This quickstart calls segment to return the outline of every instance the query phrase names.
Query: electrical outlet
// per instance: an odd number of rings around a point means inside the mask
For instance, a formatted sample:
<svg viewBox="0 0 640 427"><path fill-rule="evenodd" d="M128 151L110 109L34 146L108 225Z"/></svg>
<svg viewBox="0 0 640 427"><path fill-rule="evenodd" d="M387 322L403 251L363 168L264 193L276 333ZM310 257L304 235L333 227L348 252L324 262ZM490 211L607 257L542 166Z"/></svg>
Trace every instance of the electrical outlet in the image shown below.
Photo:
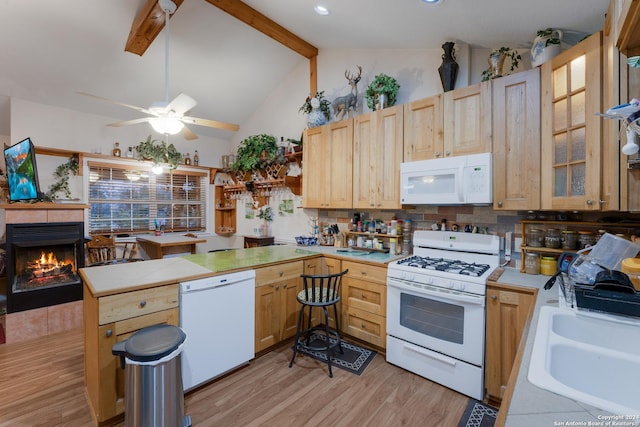
<svg viewBox="0 0 640 427"><path fill-rule="evenodd" d="M522 238L520 237L516 237L514 240L514 244L513 251L516 252L521 252Z"/></svg>

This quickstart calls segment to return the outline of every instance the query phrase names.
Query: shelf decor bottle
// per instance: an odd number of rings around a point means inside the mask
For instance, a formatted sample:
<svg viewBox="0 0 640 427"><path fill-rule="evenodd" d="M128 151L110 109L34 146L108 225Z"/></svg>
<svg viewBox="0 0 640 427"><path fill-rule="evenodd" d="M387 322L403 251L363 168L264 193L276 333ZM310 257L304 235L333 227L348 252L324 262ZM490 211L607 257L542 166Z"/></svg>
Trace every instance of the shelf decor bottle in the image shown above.
<svg viewBox="0 0 640 427"><path fill-rule="evenodd" d="M119 142L115 142L114 147L112 151L113 156L117 157L121 157L121 150L119 146Z"/></svg>
<svg viewBox="0 0 640 427"><path fill-rule="evenodd" d="M190 155L188 152L185 156L184 160L184 164L187 165L191 165L191 160Z"/></svg>
<svg viewBox="0 0 640 427"><path fill-rule="evenodd" d="M199 155L197 150L195 150L193 160L194 165L198 166L199 164Z"/></svg>

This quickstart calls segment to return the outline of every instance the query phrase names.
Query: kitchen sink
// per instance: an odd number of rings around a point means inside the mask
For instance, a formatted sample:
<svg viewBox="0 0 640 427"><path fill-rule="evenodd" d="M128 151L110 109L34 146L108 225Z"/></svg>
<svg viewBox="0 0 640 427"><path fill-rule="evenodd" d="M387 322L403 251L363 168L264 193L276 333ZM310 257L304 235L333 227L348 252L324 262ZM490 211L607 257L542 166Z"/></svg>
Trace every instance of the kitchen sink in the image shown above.
<svg viewBox="0 0 640 427"><path fill-rule="evenodd" d="M556 307L546 306L541 308L528 373L528 380L533 384L550 391L619 415L640 414L640 394L636 391L640 381L640 323L613 316L593 315Z"/></svg>

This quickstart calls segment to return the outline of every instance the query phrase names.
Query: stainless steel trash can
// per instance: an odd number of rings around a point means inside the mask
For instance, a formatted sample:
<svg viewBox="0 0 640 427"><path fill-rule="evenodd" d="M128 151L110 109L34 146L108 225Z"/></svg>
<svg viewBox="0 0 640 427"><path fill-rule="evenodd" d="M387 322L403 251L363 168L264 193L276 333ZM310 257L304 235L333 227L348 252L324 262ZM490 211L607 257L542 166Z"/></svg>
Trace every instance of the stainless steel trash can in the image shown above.
<svg viewBox="0 0 640 427"><path fill-rule="evenodd" d="M155 325L140 330L127 339L115 344L112 349L112 353L120 357L121 365L125 370L125 427L191 427L191 418L184 415L184 400L181 370L181 355L187 335L178 327L170 325Z"/></svg>

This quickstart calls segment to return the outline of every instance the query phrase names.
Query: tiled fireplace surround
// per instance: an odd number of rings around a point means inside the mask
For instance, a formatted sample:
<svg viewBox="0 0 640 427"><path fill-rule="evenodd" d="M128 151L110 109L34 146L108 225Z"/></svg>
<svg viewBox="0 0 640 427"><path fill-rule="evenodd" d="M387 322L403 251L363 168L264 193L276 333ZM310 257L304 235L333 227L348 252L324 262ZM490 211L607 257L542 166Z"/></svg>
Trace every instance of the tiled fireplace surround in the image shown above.
<svg viewBox="0 0 640 427"><path fill-rule="evenodd" d="M83 300L63 304L6 314L6 343L13 343L82 327L83 313ZM4 218L3 230L7 224L26 223L44 223L84 221L85 210L89 207L85 205L71 205L48 203L35 203L33 204L20 204L0 205L0 216Z"/></svg>

